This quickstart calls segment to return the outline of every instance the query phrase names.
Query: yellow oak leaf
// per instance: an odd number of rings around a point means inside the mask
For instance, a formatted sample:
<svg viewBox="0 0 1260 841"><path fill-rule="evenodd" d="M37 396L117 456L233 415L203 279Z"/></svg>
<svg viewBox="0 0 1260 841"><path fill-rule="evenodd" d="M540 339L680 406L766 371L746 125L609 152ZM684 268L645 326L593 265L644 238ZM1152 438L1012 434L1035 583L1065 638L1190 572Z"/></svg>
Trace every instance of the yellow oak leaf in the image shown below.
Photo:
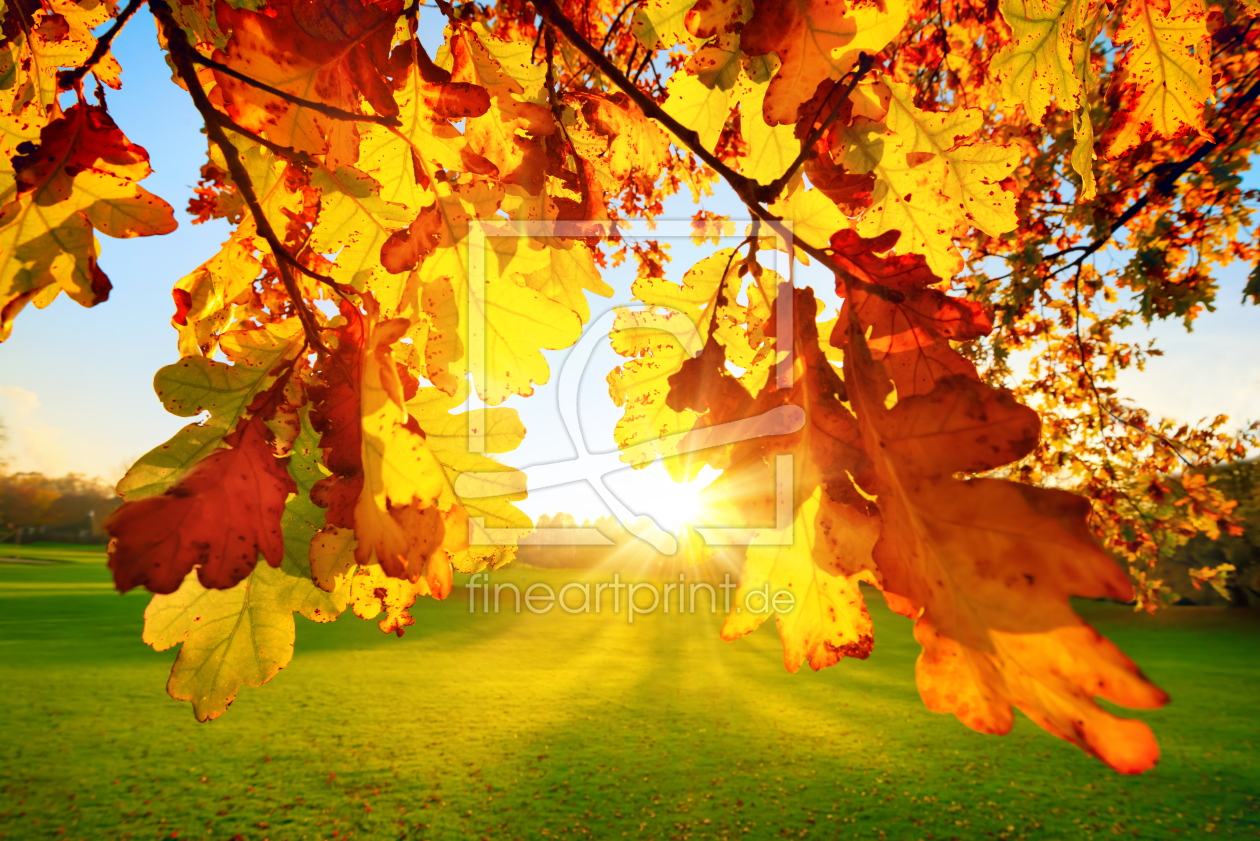
<svg viewBox="0 0 1260 841"><path fill-rule="evenodd" d="M583 125L569 132L570 139L576 141L574 134L586 130L601 140L592 137L584 147L599 149L597 156L606 159L606 165L617 183L616 188L633 176L648 185L655 181L669 157L669 140L654 121L648 119L626 94L618 92L610 95L574 94L565 99L581 111Z"/></svg>
<svg viewBox="0 0 1260 841"><path fill-rule="evenodd" d="M542 191L546 164L542 138L555 132L555 121L548 107L526 100L524 87L500 65L499 61L470 27L460 26L450 32L447 44L451 57L451 80L478 86L489 94L491 106L484 114L469 117L466 122L465 136L472 149L495 165L500 179L505 185L518 185L533 195Z"/></svg>
<svg viewBox="0 0 1260 841"><path fill-rule="evenodd" d="M9 336L15 316L29 301L45 307L61 290L83 306L92 306L108 298L111 283L96 262L95 230L117 238L158 235L174 231L176 224L171 206L137 184L151 172L146 151L128 141L102 107L76 105L41 131L39 147L15 160L16 177L0 199L0 341Z"/></svg>
<svg viewBox="0 0 1260 841"><path fill-rule="evenodd" d="M676 411L668 407L669 378L681 370L682 364L701 348L702 342L692 320L679 313L640 312L619 309L610 335L613 351L633 358L610 371L606 378L611 399L624 412L614 428L614 437L621 449L620 460L638 468L649 466L658 455L670 455L673 449L666 439L689 430L693 426L696 414L690 410Z"/></svg>
<svg viewBox="0 0 1260 841"><path fill-rule="evenodd" d="M645 0L635 11L631 19L630 30L642 45L650 50L665 50L678 45L693 45L695 41L686 24L690 12L696 4L696 0Z"/></svg>
<svg viewBox="0 0 1260 841"><path fill-rule="evenodd" d="M391 570L397 567L409 573L423 564L441 542L440 518L432 522L433 513L422 523L401 523L395 513L431 508L442 492L444 478L441 466L428 447L422 429L408 421L402 384L389 346L402 337L408 325L402 318L369 325L362 356L361 391L363 488L354 511L357 563L367 565L374 559Z"/></svg>
<svg viewBox="0 0 1260 841"><path fill-rule="evenodd" d="M235 310L249 302L253 291L253 281L261 273L262 265L255 255L255 227L244 223L235 229L216 255L176 283L172 291L176 309L171 322L179 334L179 350L182 357L201 355L212 358L218 346L219 336L233 321Z"/></svg>
<svg viewBox="0 0 1260 841"><path fill-rule="evenodd" d="M698 0L686 14L685 25L688 31L697 38L703 40L731 32L748 20L752 13L752 0Z"/></svg>
<svg viewBox="0 0 1260 841"><path fill-rule="evenodd" d="M1074 112L1075 147L1071 157L1072 167L1082 179L1080 200L1091 201L1096 194L1093 166L1094 134L1086 91L1094 86L1090 48L1105 22L1104 6L1088 0L1005 0L1000 7L1003 17L1012 28L1013 38L996 55L991 66L1001 79L1002 91L1008 106L1023 105L1033 122L1041 125L1052 100L1062 109Z"/></svg>
<svg viewBox="0 0 1260 841"><path fill-rule="evenodd" d="M1101 7L1092 0L1004 0L999 7L1003 17L1012 30L1012 39L999 50L991 66L1001 80L1003 94L1010 105L1023 104L1030 118L1040 125L1052 101L1065 111L1076 111L1080 107L1089 68L1089 48L1098 33Z"/></svg>
<svg viewBox="0 0 1260 841"><path fill-rule="evenodd" d="M697 414L690 410L677 411L668 407L669 378L680 371L684 362L699 352L708 332L720 283L737 273L732 249L722 249L698 262L684 275L681 285L664 278L640 277L631 287L636 298L648 306L646 310L619 309L610 338L614 352L633 359L612 370L607 377L611 399L624 411L615 428L614 436L621 448L620 460L639 468L649 466L658 455L668 456L677 452L678 435L691 429Z"/></svg>
<svg viewBox="0 0 1260 841"><path fill-rule="evenodd" d="M666 113L697 133L701 144L707 151L713 151L728 120L732 108L730 92L719 85L707 86L700 77L687 73L674 73L667 83L668 97L663 106ZM737 52L728 54L737 57Z"/></svg>
<svg viewBox="0 0 1260 841"><path fill-rule="evenodd" d="M1206 10L1202 0L1127 0L1115 38L1117 45L1129 45L1128 49L1118 60L1109 95L1117 100L1113 119L1103 136L1106 156L1113 159L1153 137L1173 138L1194 133L1208 140L1212 139L1205 129L1203 114L1204 102L1214 94L1208 58L1211 54Z"/></svg>
<svg viewBox="0 0 1260 841"><path fill-rule="evenodd" d="M785 189L785 195L771 206L772 212L792 222L792 236L816 247L824 247L832 235L838 230L849 227L849 221L833 202L819 189L806 189L802 178L798 174ZM797 251L797 258L807 263L808 259L804 253Z"/></svg>
<svg viewBox="0 0 1260 841"><path fill-rule="evenodd" d="M414 624L414 619L409 610L425 586L422 582L414 582L387 576L378 565L359 566L350 578L350 607L357 616L364 619L374 618L381 613L386 614L377 624L384 633L394 633L401 638L407 626Z"/></svg>
<svg viewBox="0 0 1260 841"><path fill-rule="evenodd" d="M508 452L517 448L526 433L515 409L491 408L461 414L452 411L466 401L468 388L466 382L453 396L435 388L421 388L407 404L407 409L425 431L426 442L445 470L446 486L438 504L444 509L457 509L463 512L463 544L449 547L452 565L462 572L475 572L487 566L496 568L512 560L514 547L507 544L467 546L468 519L477 520L477 529L523 530L531 527L531 519L512 504L527 497L524 472L504 465L483 454Z"/></svg>
<svg viewBox="0 0 1260 841"><path fill-rule="evenodd" d="M795 125L771 125L766 122L764 103L779 62L771 56L749 61L749 71L742 74L734 87L734 99L740 105L741 133L747 145L747 153L740 161L740 169L746 175L763 184L768 184L784 174L800 154L801 142L795 135Z"/></svg>
<svg viewBox="0 0 1260 841"><path fill-rule="evenodd" d="M874 173L877 179L872 204L855 226L860 235L871 238L891 230L901 231L900 251L923 254L932 270L943 279L951 277L963 268L962 258L953 244L954 231L960 226L974 226L994 237L1016 227L1015 194L1007 191L1001 183L1011 176L1021 156L1016 147L989 143L963 143L984 124L980 109L960 108L947 113L926 112L914 106L912 88L885 78L881 82L890 93L885 131L866 118L858 118L842 133L849 146L844 164L854 173Z"/></svg>
<svg viewBox="0 0 1260 841"><path fill-rule="evenodd" d="M722 640L733 641L753 631L773 613L782 642L786 669L794 673L806 660L815 671L833 665L846 656L865 659L873 648L873 626L858 585L859 577L873 578L870 552L878 533L878 521L842 504L831 501L820 486L797 510L790 533L762 532L749 547L731 609L721 631ZM866 567L850 573L835 561L844 555L865 555ZM777 538L783 543L763 542L766 536Z"/></svg>
<svg viewBox="0 0 1260 841"><path fill-rule="evenodd" d="M584 293L589 291L604 297L610 297L614 291L601 277L589 247L582 241L556 238L496 237L490 243L501 266L500 273L506 273L519 283L538 292L548 300L564 305L577 314L582 323L590 319L590 308Z"/></svg>

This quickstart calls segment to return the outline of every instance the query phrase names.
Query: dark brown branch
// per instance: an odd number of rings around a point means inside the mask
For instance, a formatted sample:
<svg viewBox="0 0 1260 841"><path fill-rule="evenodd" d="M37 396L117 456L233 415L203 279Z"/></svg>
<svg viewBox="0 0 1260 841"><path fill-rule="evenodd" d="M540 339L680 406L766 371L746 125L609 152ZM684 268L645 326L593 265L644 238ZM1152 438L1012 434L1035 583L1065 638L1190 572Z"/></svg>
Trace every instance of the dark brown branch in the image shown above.
<svg viewBox="0 0 1260 841"><path fill-rule="evenodd" d="M216 111L218 121L224 127L270 150L279 156L304 166L315 167L319 165L311 156L304 152L273 142L242 126L226 115Z"/></svg>
<svg viewBox="0 0 1260 841"><path fill-rule="evenodd" d="M95 47L83 65L77 68L58 74L58 86L63 90L71 90L94 68L110 49L113 40L145 0L131 0L116 18L114 24L98 39Z"/></svg>
<svg viewBox="0 0 1260 841"><path fill-rule="evenodd" d="M370 123L393 127L402 125L398 118L376 115L359 114L319 102L298 97L254 79L221 63L201 55L190 48L192 61L229 76L258 89L296 105L310 109L333 119L346 121Z"/></svg>
<svg viewBox="0 0 1260 841"><path fill-rule="evenodd" d="M198 77L194 64L196 54L165 0L149 0L150 8L166 36L170 55L193 100L205 123L208 136L220 149L225 159L229 172L254 218L257 229L268 243L276 257L277 268L286 291L303 326L308 345L322 353L328 353L319 335L319 326L312 311L307 305L289 269L293 259L278 237L264 213L248 173L235 147L227 137L221 124L219 114L210 102Z"/></svg>
<svg viewBox="0 0 1260 841"><path fill-rule="evenodd" d="M553 0L535 0L535 6L544 19L565 35L567 39L619 88L630 97L641 110L665 127L732 186L745 203L762 201L760 191L762 185L731 169L722 161L702 146L695 131L684 126L660 108L656 102L629 80L621 70L597 48L584 38L569 19L555 6Z"/></svg>

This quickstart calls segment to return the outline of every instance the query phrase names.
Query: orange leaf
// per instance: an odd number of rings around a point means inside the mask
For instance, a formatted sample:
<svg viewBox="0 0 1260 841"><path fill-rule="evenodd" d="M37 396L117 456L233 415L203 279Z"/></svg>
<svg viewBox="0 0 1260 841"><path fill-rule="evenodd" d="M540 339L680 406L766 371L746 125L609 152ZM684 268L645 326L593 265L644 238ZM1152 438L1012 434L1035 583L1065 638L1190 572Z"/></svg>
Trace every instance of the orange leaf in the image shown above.
<svg viewBox="0 0 1260 841"><path fill-rule="evenodd" d="M139 585L161 594L174 593L191 570L197 567L200 584L211 589L229 589L248 576L255 566L260 552L272 567L279 567L285 553L280 520L288 495L297 489L287 470L288 459L274 458L264 417L260 412L242 424L236 432L224 438L228 448L217 450L197 464L181 481L160 495L125 503L105 520L102 527L112 536L108 560L118 589L123 593Z"/></svg>
<svg viewBox="0 0 1260 841"><path fill-rule="evenodd" d="M1005 733L1012 727L1014 705L1044 729L1085 749L1123 773L1137 773L1151 768L1160 756L1156 741L1145 723L1117 718L1097 706L1095 695L1132 708L1156 708L1168 697L1145 679L1133 663L1072 612L1070 596L1129 600L1132 592L1128 577L1099 546L1086 526L1089 501L1065 492L991 479L956 480L954 473L988 470L1026 455L1038 444L1039 418L1007 393L961 375L941 378L930 393L901 398L892 409L884 407L891 384L856 326L849 330L845 358L846 379L867 452L871 454L883 527L874 554L891 607L916 619L915 636L925 648L916 668L920 692L930 709L953 714L978 732Z"/></svg>
<svg viewBox="0 0 1260 841"><path fill-rule="evenodd" d="M240 73L300 98L316 101L352 112L364 113L359 101L366 100L377 115L394 116L399 112L388 82L384 77L396 18L402 7L400 0L385 0L376 4L359 0L325 0L313 3L278 0L259 13L236 8L223 1L215 7L219 26L233 34L216 59ZM329 167L355 162L358 157L358 133L353 123L331 118L308 107L289 102L229 76L216 72L217 87L232 118L253 131L267 131L274 141L313 154L328 153Z"/></svg>
<svg viewBox="0 0 1260 841"><path fill-rule="evenodd" d="M923 256L915 254L880 257L876 254L891 249L900 235L895 230L874 239L865 239L850 230L842 230L831 237L831 252L836 263L862 281L879 285L892 294L882 297L855 283L850 290L842 278L837 278L837 293L846 298L863 325L872 329L866 340L874 360L884 362L900 396L930 392L940 379L957 373L975 377L975 366L955 351L949 342L967 341L989 333L992 327L988 314L977 303L949 296L932 286L941 282L928 267ZM831 344L842 347L847 327L837 322Z"/></svg>

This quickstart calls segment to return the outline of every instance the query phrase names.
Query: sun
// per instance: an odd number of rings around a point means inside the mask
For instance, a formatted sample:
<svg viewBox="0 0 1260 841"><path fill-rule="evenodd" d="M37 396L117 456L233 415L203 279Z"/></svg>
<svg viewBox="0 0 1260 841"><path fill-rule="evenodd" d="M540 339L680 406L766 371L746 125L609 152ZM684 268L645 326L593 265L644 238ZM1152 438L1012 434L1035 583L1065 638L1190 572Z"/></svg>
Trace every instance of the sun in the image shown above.
<svg viewBox="0 0 1260 841"><path fill-rule="evenodd" d="M706 465L695 480L685 483L676 482L658 461L643 470L625 471L619 475L620 481L614 482L615 490L635 513L649 516L663 529L676 533L684 524L693 523L698 519L702 509L699 492L720 474Z"/></svg>

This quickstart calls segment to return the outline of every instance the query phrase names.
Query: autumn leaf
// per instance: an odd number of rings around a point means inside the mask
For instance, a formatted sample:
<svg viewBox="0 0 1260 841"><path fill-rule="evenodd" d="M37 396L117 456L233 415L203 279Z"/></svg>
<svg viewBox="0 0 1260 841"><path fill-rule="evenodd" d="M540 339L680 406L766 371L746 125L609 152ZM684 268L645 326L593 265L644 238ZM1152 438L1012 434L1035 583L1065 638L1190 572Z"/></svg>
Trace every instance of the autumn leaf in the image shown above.
<svg viewBox="0 0 1260 841"><path fill-rule="evenodd" d="M313 425L320 432L325 464L331 474L315 485L311 496L317 504L328 509L328 526L355 532L354 559L359 566L380 565L388 576L423 582L428 591L442 599L451 587L445 516L434 506L445 487L443 470L426 443L424 432L405 410L406 392L416 386L405 384L391 350L408 325L400 318L375 323L343 304L344 325L337 331L338 347L326 366L328 383L316 389ZM458 532L451 539L463 541Z"/></svg>
<svg viewBox="0 0 1260 841"><path fill-rule="evenodd" d="M782 287L775 308L791 305L794 359L791 388L784 389L769 381L755 397L736 384L716 346L710 345L671 380L670 402L703 412L686 445L698 446L705 431L721 424L740 423L746 433L726 448L726 456L708 459L726 467L721 476L701 492L705 510L725 524L743 523L756 530L748 547L733 608L723 625L722 637L731 641L756 629L771 613L775 613L787 669L795 672L806 659L814 670L833 665L845 656L867 657L873 643L873 631L857 582L879 580L871 553L880 524L870 505L853 484L855 477L865 477L870 465L859 445L860 434L854 417L844 405L845 387L822 350L815 320L817 309L812 290L801 290L789 295ZM755 593L791 592L793 600L753 612L746 601ZM801 422L794 429L778 432L776 415L793 410Z"/></svg>
<svg viewBox="0 0 1260 841"><path fill-rule="evenodd" d="M366 3L359 0L330 0L315 4L282 1L269 3L266 13L217 4L218 25L232 36L215 58L238 72L299 98L317 101L351 112L361 112L360 101L365 99L377 114L394 117L399 111L382 71L386 68L395 15L401 8L401 2ZM216 73L217 88L231 117L252 131L268 131L277 142L310 153L327 154L330 167L358 161L358 134L354 123L335 120L318 111L275 96L225 73Z"/></svg>
<svg viewBox="0 0 1260 841"><path fill-rule="evenodd" d="M1210 70L1205 55L1210 53L1206 11L1201 0L1176 0L1162 3L1145 0L1127 0L1116 35L1116 43L1130 45L1119 61L1107 95L1117 100L1116 118L1103 134L1107 157L1115 158L1153 137L1175 138L1187 134L1196 134L1211 141L1203 120L1204 103L1213 93Z"/></svg>
<svg viewBox="0 0 1260 841"><path fill-rule="evenodd" d="M29 7L11 3L2 11L4 36L0 46L0 171L13 172L9 160L21 153L17 148L25 142L38 143L41 131L52 121L63 116L57 102L58 91L57 77L58 67L81 67L92 54L98 43L91 31L112 17L113 10L109 4L92 0L50 0ZM119 89L121 68L111 52L106 52L94 68L94 74L102 83L115 90Z"/></svg>
<svg viewBox="0 0 1260 841"><path fill-rule="evenodd" d="M916 106L909 86L884 80L890 94L885 128L877 128L863 118L845 135L851 144L844 160L850 173L873 173L876 177L872 206L864 212L856 227L858 234L872 238L893 230L902 232L901 246L906 252L923 254L934 273L945 279L962 270L963 260L953 242L954 233L962 226L974 226L994 237L1016 226L1015 196L1002 185L1012 174L1021 154L1014 146L963 142L980 128L984 120L978 109L960 108L948 113L926 112Z"/></svg>
<svg viewBox="0 0 1260 841"><path fill-rule="evenodd" d="M764 102L765 123L772 126L797 122L799 106L811 98L820 84L827 80L837 81L852 68L861 52L878 53L897 33L907 20L908 8L898 0L882 4L850 3L843 0L754 0L752 17L744 27L742 35L742 51L754 57L775 53L782 62L770 83Z"/></svg>
<svg viewBox="0 0 1260 841"><path fill-rule="evenodd" d="M534 195L542 190L545 167L545 152L541 139L555 132L555 121L550 111L542 105L526 100L524 87L504 69L495 56L473 29L461 26L453 31L449 44L451 80L485 91L493 105L486 113L469 117L465 136L473 150L495 165L503 184L519 186Z"/></svg>
<svg viewBox="0 0 1260 841"><path fill-rule="evenodd" d="M960 373L975 377L975 366L955 350L951 342L963 342L985 335L992 329L990 317L979 305L934 288L941 281L928 268L924 259L918 254L879 256L893 247L899 237L895 231L871 241L844 229L831 237L831 251L835 262L859 282L850 285L838 277L837 289L867 331L866 342L873 361L882 362L900 397L928 393L943 378ZM844 347L847 325L838 320L830 341L834 347Z"/></svg>
<svg viewBox="0 0 1260 841"><path fill-rule="evenodd" d="M609 172L621 183L631 178L644 179L648 185L655 181L668 157L669 143L663 132L623 93L610 96L576 95L570 99L581 110L585 123L593 133L604 138L603 150L599 157L606 157Z"/></svg>
<svg viewBox="0 0 1260 841"><path fill-rule="evenodd" d="M1003 93L1009 104L1023 104L1033 122L1041 123L1052 101L1062 110L1073 111L1080 107L1089 72L1089 48L1097 34L1099 6L1088 0L1008 0L1001 5L1002 18L1012 27L1013 37L994 58L993 67L1001 80Z"/></svg>
<svg viewBox="0 0 1260 841"><path fill-rule="evenodd" d="M189 574L173 594L155 596L145 610L144 642L161 651L182 643L167 688L173 698L192 701L196 717L203 722L220 716L243 685L262 686L290 662L295 639L294 612L316 622L331 622L346 608L350 585L344 584L326 593L314 586L306 559L307 543L323 522L323 513L309 502L308 491L318 473L317 438L307 422L294 444L289 470L298 492L286 505L282 520L285 534L283 560L279 567L259 566L244 580L227 590L205 589L194 574Z"/></svg>
<svg viewBox="0 0 1260 841"><path fill-rule="evenodd" d="M482 529L527 529L531 527L531 519L511 503L526 499L526 475L519 470L505 466L484 453L506 453L517 448L525 436L525 429L515 409L487 408L472 412L453 412L466 401L467 386L452 396L437 388L421 388L406 404L407 410L425 430L427 444L443 467L447 483L437 505L444 510L462 513L449 515L466 538L469 532L469 521L475 519ZM447 545L452 565L461 572L475 572L485 567L496 568L512 560L514 547L475 545L461 547L453 538Z"/></svg>
<svg viewBox="0 0 1260 841"><path fill-rule="evenodd" d="M916 667L920 691L929 709L956 714L961 722L980 732L1005 733L1013 726L1012 705L1049 732L1076 744L1124 773L1137 773L1152 768L1160 753L1147 724L1115 717L1097 705L1095 695L1131 708L1157 708L1167 700L1116 647L1083 622L1071 609L1069 596L1128 600L1132 591L1127 576L1099 546L1086 527L1087 501L1064 491L1026 486L995 479L956 479L955 473L986 471L1026 456L1038 443L1039 417L1009 394L961 374L940 380L930 393L899 398L893 408L885 408L891 382L870 355L859 328L850 328L845 356L845 378L861 426L864 449L874 458L875 492L884 524L873 554L892 608L916 619L915 636L925 648Z"/></svg>
<svg viewBox="0 0 1260 841"><path fill-rule="evenodd" d="M97 264L94 231L121 238L165 234L176 228L171 207L136 184L151 173L146 152L126 139L103 108L76 104L40 132L39 145L14 161L15 179L4 192L0 212L0 341L8 336L15 316L29 301L46 307L60 290L84 306L92 306L108 298L112 284Z"/></svg>
<svg viewBox="0 0 1260 841"><path fill-rule="evenodd" d="M630 27L636 38L642 45L650 49L667 49L675 45L692 43L693 37L686 26L692 7L697 5L696 0L646 0L633 14Z"/></svg>
<svg viewBox="0 0 1260 841"><path fill-rule="evenodd" d="M103 527L111 537L109 564L121 593L141 585L156 593L173 593L188 572L196 567L203 587L229 590L252 571L260 553L273 566L279 566L284 551L280 517L287 496L295 490L282 460L274 458L263 417L259 415L242 424L237 431L223 439L226 446L199 462L182 480L162 494L123 504L104 521Z"/></svg>
<svg viewBox="0 0 1260 841"><path fill-rule="evenodd" d="M835 559L851 554L868 559L875 535L873 520L846 506L832 502L820 487L799 507L789 533L774 536L783 542L750 545L733 601L736 609L728 614L721 632L723 640L733 641L758 628L773 612L784 647L784 665L793 673L807 660L815 671L833 665L846 656L865 659L874 647L873 627L857 582L864 572L869 576L873 565L851 572ZM791 600L781 596L790 592Z"/></svg>

